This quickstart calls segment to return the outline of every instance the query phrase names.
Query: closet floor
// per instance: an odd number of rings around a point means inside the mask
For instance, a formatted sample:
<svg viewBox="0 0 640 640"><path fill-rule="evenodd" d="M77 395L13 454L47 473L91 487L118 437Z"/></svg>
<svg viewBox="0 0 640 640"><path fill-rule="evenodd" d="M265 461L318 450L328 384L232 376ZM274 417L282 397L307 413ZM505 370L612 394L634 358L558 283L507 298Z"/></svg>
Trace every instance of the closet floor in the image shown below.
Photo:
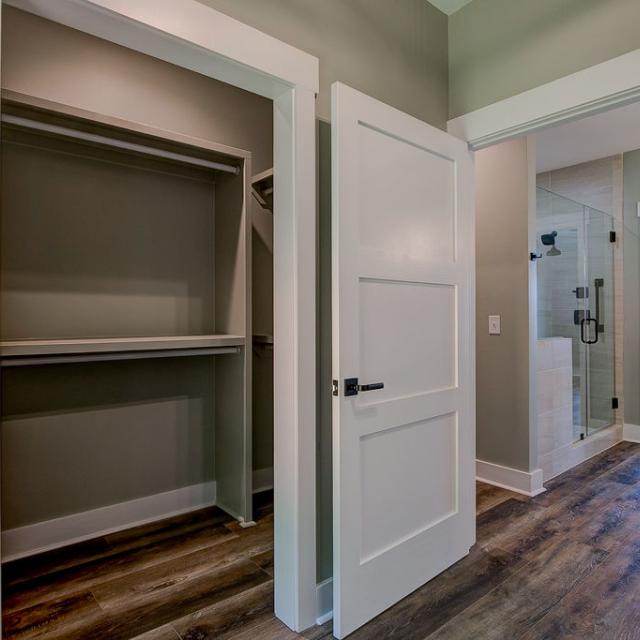
<svg viewBox="0 0 640 640"><path fill-rule="evenodd" d="M244 637L243 631L264 621L275 622L273 615L273 504L271 491L256 496L256 526L244 530L228 515L215 507L131 529L4 565L2 570L3 592L3 639L80 640L177 640L181 638L200 640Z"/></svg>
<svg viewBox="0 0 640 640"><path fill-rule="evenodd" d="M531 499L489 485L477 484L477 543L467 557L350 636L350 640L520 640L610 640L614 638L640 639L640 444L621 443L547 483L547 492ZM4 566L4 638L121 640L331 640L331 622L300 635L290 631L273 617L272 505L269 497L262 496L257 510L258 527L243 530L216 508L106 537Z"/></svg>

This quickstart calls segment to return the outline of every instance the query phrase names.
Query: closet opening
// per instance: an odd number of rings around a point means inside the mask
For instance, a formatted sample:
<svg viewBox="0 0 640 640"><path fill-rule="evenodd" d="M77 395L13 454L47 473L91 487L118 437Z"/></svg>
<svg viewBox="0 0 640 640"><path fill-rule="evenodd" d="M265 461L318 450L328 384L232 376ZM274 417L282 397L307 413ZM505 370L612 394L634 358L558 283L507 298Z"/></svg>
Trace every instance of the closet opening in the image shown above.
<svg viewBox="0 0 640 640"><path fill-rule="evenodd" d="M56 100L36 62L38 46L29 37L33 66L24 71L18 38L3 42L0 245L0 356L2 433L2 616L5 636L126 639L157 632L216 637L230 624L241 624L249 609L253 623L273 614L273 105L270 100L28 14L4 8L2 22L23 35L39 33L47 46L60 45L47 64L58 67ZM56 59L75 50L101 57L105 68L61 67ZM103 96L89 95L83 87L106 70L122 82ZM140 80L154 77L153 89Z"/></svg>

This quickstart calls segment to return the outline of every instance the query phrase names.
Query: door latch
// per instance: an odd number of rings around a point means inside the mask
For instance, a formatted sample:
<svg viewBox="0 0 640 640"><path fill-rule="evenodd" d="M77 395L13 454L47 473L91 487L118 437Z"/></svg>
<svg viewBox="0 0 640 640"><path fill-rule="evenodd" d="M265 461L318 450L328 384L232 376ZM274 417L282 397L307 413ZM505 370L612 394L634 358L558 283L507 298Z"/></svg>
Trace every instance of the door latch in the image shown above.
<svg viewBox="0 0 640 640"><path fill-rule="evenodd" d="M364 384L360 386L358 378L347 378L344 382L344 393L345 397L358 395L359 392L364 392L383 389L385 387L383 382Z"/></svg>

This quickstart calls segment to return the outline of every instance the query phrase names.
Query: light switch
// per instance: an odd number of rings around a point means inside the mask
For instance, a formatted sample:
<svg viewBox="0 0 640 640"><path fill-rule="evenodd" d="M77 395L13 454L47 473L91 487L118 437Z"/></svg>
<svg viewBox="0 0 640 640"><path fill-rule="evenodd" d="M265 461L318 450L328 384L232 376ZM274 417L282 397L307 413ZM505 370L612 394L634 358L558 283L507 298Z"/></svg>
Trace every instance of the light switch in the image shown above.
<svg viewBox="0 0 640 640"><path fill-rule="evenodd" d="M501 335L501 315L491 315L488 317L489 323L489 335Z"/></svg>

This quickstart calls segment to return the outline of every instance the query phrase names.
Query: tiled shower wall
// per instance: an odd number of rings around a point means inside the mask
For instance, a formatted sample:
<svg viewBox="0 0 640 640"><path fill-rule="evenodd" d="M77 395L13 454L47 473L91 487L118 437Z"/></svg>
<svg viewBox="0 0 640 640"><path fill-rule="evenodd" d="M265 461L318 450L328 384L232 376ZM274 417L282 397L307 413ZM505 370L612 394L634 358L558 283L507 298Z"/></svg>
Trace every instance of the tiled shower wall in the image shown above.
<svg viewBox="0 0 640 640"><path fill-rule="evenodd" d="M624 168L624 265L625 284L624 307L625 328L624 343L624 367L625 407L624 420L626 424L640 425L640 215L640 150L624 153Z"/></svg>
<svg viewBox="0 0 640 640"><path fill-rule="evenodd" d="M614 341L607 344L606 338L597 350L592 350L592 386L591 397L593 402L604 404L610 402L609 389L605 382L610 376L608 369L613 348L615 387L615 394L620 400L620 407L615 416L617 425L623 423L623 318L623 255L622 251L623 207L623 166L621 154L610 157L538 174L537 179L538 186L580 203L609 214L613 217L617 240L614 250L614 281L613 304L608 300L607 307L613 306ZM554 287L566 289L576 277L575 261L579 260L580 242L576 242L577 234L569 232L570 225L565 225L565 231L559 230L558 247L563 239L562 255L552 258L561 261L558 277L546 283L543 279L538 282L540 312L538 318L541 336L569 335L575 301L568 297L565 303L557 303L557 295L553 303L544 296L553 296ZM591 252L592 264L604 259L607 255L597 249ZM567 220L573 216L577 219L580 207L573 213L568 206L563 214ZM544 217L545 206L544 199L539 204L539 213ZM594 228L593 233L606 233L602 225L599 229ZM553 313L548 312L553 305Z"/></svg>

